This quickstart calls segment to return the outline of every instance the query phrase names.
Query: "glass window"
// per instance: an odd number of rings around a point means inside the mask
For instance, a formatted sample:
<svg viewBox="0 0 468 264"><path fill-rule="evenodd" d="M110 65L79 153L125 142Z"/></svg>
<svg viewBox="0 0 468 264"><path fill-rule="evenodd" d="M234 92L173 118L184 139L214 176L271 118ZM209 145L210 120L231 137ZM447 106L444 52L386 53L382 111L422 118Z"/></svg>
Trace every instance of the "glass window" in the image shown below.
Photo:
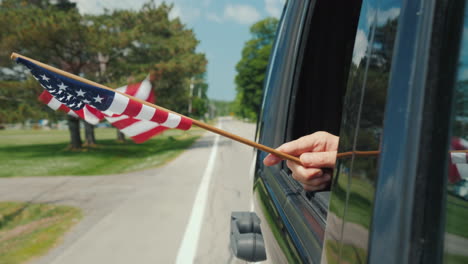
<svg viewBox="0 0 468 264"><path fill-rule="evenodd" d="M297 75L292 92L289 113L287 137L285 141L290 141L318 131L325 131L337 135L340 127L343 100L346 87L346 82L349 70L353 45L356 32L358 18L361 4L361 0L345 1L331 0L327 1L317 1L310 14L304 30L304 37L296 71ZM288 177L293 187L309 199L315 199L313 204L319 206L318 210L326 211L328 207L329 194L325 192L305 193L301 185ZM286 175L291 174L285 165ZM343 8L335 8L338 4ZM334 23L329 23L332 18Z"/></svg>
<svg viewBox="0 0 468 264"><path fill-rule="evenodd" d="M458 66L458 72L455 85L454 110L454 116L450 146L450 152L448 182L446 200L446 219L444 249L444 263L468 263L468 161L468 61L468 12L465 8L463 35Z"/></svg>
<svg viewBox="0 0 468 264"><path fill-rule="evenodd" d="M340 262L359 263L367 261L369 230L371 222L378 165L381 136L387 91L392 60L392 56L401 4L401 0L367 0L362 3L361 13L355 40L352 61L343 109L343 115L340 132L340 140L337 163L334 178L327 225L337 226L342 228L327 228L324 247L326 260L331 263Z"/></svg>

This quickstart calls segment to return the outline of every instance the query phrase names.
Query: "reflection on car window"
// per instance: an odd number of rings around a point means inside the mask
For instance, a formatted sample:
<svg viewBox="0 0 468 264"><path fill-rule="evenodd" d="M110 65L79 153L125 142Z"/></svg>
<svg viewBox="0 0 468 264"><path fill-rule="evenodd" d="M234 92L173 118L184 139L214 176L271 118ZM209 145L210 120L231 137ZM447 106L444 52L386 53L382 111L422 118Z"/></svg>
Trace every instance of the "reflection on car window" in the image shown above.
<svg viewBox="0 0 468 264"><path fill-rule="evenodd" d="M468 125L468 13L465 8L464 25L457 77L456 82L454 102L454 118L452 130L452 136L450 144L450 150L446 208L446 221L444 251L444 263L468 263L468 253L466 250L468 247L468 190Z"/></svg>
<svg viewBox="0 0 468 264"><path fill-rule="evenodd" d="M341 125L339 152L336 167L335 179L332 189L327 225L339 225L344 222L342 230L334 229L326 232L325 255L329 263L362 263L367 260L369 231L372 215L378 166L379 152L387 91L392 60L392 56L401 4L401 0L368 0L363 2L356 37L343 110L343 117Z"/></svg>

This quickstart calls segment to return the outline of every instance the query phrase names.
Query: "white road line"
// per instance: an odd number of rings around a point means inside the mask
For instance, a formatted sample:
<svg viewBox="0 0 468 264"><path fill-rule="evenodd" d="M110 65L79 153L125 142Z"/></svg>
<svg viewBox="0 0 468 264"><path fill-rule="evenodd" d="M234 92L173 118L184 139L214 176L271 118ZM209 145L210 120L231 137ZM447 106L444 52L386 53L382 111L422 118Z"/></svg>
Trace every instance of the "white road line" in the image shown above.
<svg viewBox="0 0 468 264"><path fill-rule="evenodd" d="M187 225L183 239L178 251L176 262L178 264L182 264L193 263L194 258L197 251L198 243L202 226L202 222L208 197L208 190L213 172L218 148L218 144L220 136L216 135L208 163L203 176L196 195L188 225Z"/></svg>

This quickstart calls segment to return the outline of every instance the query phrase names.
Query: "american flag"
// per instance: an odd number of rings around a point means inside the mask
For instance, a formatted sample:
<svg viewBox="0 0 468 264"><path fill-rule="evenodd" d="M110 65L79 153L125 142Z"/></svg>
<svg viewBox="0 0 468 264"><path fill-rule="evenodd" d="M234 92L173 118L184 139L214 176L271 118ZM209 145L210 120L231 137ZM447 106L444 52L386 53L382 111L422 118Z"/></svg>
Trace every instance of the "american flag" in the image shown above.
<svg viewBox="0 0 468 264"><path fill-rule="evenodd" d="M114 91L105 89L75 80L45 69L26 59L19 57L15 60L21 64L25 65L29 69L36 80L38 80L42 87L48 91L56 100L72 110L77 111L81 110L87 105L95 108L111 118L127 118L119 115L131 117L139 121L149 121L154 126L150 130L156 133L168 128L175 128L187 130L191 127L192 121L189 119L173 113L168 112L145 105L141 103ZM138 121L132 120L131 122L135 123ZM135 132L132 128L131 133Z"/></svg>

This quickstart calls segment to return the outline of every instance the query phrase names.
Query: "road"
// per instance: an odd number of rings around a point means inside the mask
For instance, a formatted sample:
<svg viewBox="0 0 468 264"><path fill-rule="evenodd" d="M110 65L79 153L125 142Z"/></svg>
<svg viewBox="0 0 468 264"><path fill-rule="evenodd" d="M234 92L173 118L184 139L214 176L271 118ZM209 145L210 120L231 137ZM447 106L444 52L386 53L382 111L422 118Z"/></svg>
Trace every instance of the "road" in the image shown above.
<svg viewBox="0 0 468 264"><path fill-rule="evenodd" d="M38 264L53 263L176 263L242 263L231 255L228 244L231 211L246 211L250 210L251 192L251 182L249 178L249 171L253 154L252 148L211 133L206 133L191 148L164 167L126 174L98 176L30 177L6 179L0 179L0 201L20 201L41 202L72 205L83 209L84 217L71 231L66 234L62 242L45 256L37 259L33 262ZM218 124L221 128L236 134L253 139L255 126L228 118L223 118Z"/></svg>

